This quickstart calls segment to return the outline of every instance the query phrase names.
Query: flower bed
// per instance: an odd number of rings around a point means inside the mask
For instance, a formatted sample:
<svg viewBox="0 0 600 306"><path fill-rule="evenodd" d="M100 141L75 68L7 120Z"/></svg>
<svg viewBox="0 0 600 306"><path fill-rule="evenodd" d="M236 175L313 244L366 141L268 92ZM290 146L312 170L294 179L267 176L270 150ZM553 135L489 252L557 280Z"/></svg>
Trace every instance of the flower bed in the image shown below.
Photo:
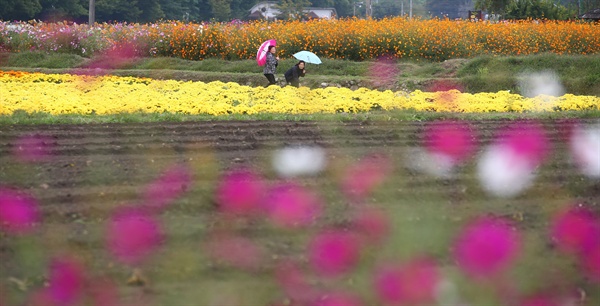
<svg viewBox="0 0 600 306"><path fill-rule="evenodd" d="M112 76L90 76L13 72L0 72L0 88L3 93L0 97L0 115L10 115L19 110L30 113L39 112L54 114L97 114L102 115L122 113L160 113L207 114L211 115L275 113L300 114L349 112L353 113L374 110L412 109L419 111L450 112L518 112L574 110L598 110L600 105L600 98L592 96L578 96L567 94L561 97L539 96L531 99L505 91L494 93L461 93L455 90L440 92L404 92L380 91L363 88L354 91L344 88L328 88L316 89L272 86L267 88L243 86L236 83L213 82L209 83Z"/></svg>
<svg viewBox="0 0 600 306"><path fill-rule="evenodd" d="M255 57L258 46L267 39L277 39L279 54L284 59L301 50L310 50L325 58L361 60L387 55L400 58L442 60L454 58L467 58L483 55L522 55L549 52L560 54L594 54L600 52L600 27L594 24L569 21L530 20L515 22L498 23L440 20L422 20L397 17L379 20L350 19L277 22L255 22L239 24L166 22L154 24L98 24L91 28L86 25L69 25L64 23L14 24L0 22L0 48L12 51L36 50L73 53L88 56L115 48L122 48L123 44L133 45L140 56L172 56L195 60L214 57L228 59L250 59Z"/></svg>

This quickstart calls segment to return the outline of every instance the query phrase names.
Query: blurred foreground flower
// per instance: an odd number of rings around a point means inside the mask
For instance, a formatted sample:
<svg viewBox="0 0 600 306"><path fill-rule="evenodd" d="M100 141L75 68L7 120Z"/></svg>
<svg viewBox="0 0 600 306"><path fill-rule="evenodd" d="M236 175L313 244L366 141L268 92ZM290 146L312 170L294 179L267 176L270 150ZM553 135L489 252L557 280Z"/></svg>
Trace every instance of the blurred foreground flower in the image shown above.
<svg viewBox="0 0 600 306"><path fill-rule="evenodd" d="M358 237L353 233L340 230L329 230L316 235L309 244L308 253L309 262L312 268L319 274L326 277L336 277L348 272L355 267L359 260L361 251Z"/></svg>
<svg viewBox="0 0 600 306"><path fill-rule="evenodd" d="M67 257L68 258L55 258L50 262L49 285L48 289L53 302L59 305L78 305L81 301L83 297L86 278L83 267L79 262Z"/></svg>
<svg viewBox="0 0 600 306"><path fill-rule="evenodd" d="M382 184L392 170L392 164L387 156L378 154L372 154L364 157L355 164L352 165L346 170L342 179L341 186L343 193L349 198L353 200L362 200L372 192L377 187Z"/></svg>
<svg viewBox="0 0 600 306"><path fill-rule="evenodd" d="M22 162L37 162L46 161L51 155L53 143L51 137L36 134L34 135L29 135L23 136L17 139L13 145L12 152L13 156L18 160Z"/></svg>
<svg viewBox="0 0 600 306"><path fill-rule="evenodd" d="M147 213L135 208L123 207L113 214L108 222L106 234L106 245L111 254L118 260L124 263L132 265L139 264L156 250L162 242L163 238L163 232L159 222L153 217Z"/></svg>
<svg viewBox="0 0 600 306"><path fill-rule="evenodd" d="M218 184L216 192L216 199L220 210L224 213L236 216L255 215L260 212L262 200L264 200L265 194L267 188L262 178L252 171L244 169L239 169L228 172L224 175Z"/></svg>
<svg viewBox="0 0 600 306"><path fill-rule="evenodd" d="M275 152L273 158L273 167L280 177L288 178L306 175L315 175L322 171L325 167L327 162L324 150L322 148L314 146L299 146L297 147L286 147Z"/></svg>
<svg viewBox="0 0 600 306"><path fill-rule="evenodd" d="M600 125L596 125L591 127L584 127L578 126L574 128L570 141L570 146L572 158L579 171L590 178L596 179L600 179Z"/></svg>
<svg viewBox="0 0 600 306"><path fill-rule="evenodd" d="M507 221L498 218L490 217L481 217L466 225L459 234L453 246L453 255L460 268L468 275L475 278L488 278L500 274L510 267L520 253L521 247L521 237L518 231L511 227Z"/></svg>
<svg viewBox="0 0 600 306"><path fill-rule="evenodd" d="M428 125L424 132L424 141L423 146L425 150L419 149L415 149L408 154L408 167L417 171L422 172L438 177L450 177L455 167L459 165L469 158L473 153L475 149L475 137L466 123L451 121L446 122L438 122Z"/></svg>
<svg viewBox="0 0 600 306"><path fill-rule="evenodd" d="M404 264L397 264L380 267L376 273L374 280L374 284L377 295L384 305L428 305L433 304L436 298L437 287L440 285L441 275L439 269L433 261L426 259L416 259Z"/></svg>
<svg viewBox="0 0 600 306"><path fill-rule="evenodd" d="M534 170L539 166L549 150L549 145L544 131L541 126L531 123L517 123L499 131L492 145L487 147L478 162L477 173L484 190L493 195L500 197L511 197L516 196L531 185L535 177Z"/></svg>
<svg viewBox="0 0 600 306"><path fill-rule="evenodd" d="M31 233L41 218L37 201L32 197L17 190L0 186L0 230L13 234L24 234Z"/></svg>
<svg viewBox="0 0 600 306"><path fill-rule="evenodd" d="M144 204L154 209L161 211L183 194L189 187L192 182L192 174L189 169L182 164L177 164L168 168L153 182L148 185L143 196L144 200Z"/></svg>
<svg viewBox="0 0 600 306"><path fill-rule="evenodd" d="M265 202L266 212L270 220L277 226L291 228L310 225L320 216L322 208L322 204L317 195L303 187L292 183L283 183L276 186L270 190Z"/></svg>
<svg viewBox="0 0 600 306"><path fill-rule="evenodd" d="M552 71L544 71L541 72L521 74L519 77L519 86L522 90L522 95L531 98L541 95L559 97L563 95L565 91L558 75Z"/></svg>

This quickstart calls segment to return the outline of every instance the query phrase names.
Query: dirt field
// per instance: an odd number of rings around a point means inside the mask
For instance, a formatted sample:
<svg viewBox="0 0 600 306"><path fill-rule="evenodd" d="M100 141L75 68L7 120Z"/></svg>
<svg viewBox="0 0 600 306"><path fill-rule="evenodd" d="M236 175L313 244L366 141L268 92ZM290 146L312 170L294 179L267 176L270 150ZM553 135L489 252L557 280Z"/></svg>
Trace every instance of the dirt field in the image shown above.
<svg viewBox="0 0 600 306"><path fill-rule="evenodd" d="M43 221L37 234L30 237L15 237L0 233L0 287L10 303L20 303L47 281L46 265L51 257L69 254L85 263L87 273L96 277L108 277L116 286L125 304L138 305L142 302L157 305L266 305L277 302L289 303L274 279L274 267L281 258L293 258L303 262L305 243L311 233L328 226L341 226L349 221L349 201L339 192L339 183L348 167L367 154L382 154L390 158L390 175L367 199L371 205L386 212L392 223L390 239L382 246L365 251L359 266L346 276L318 285L358 293L368 305L377 304L370 285L373 265L383 260L405 259L425 253L437 261L451 280L457 284L457 294L472 305L498 302L486 284L473 285L458 273L449 254L451 241L462 224L471 217L486 214L500 215L514 221L524 238L523 252L515 268L505 274L518 291L525 295L555 287L561 292L576 292L585 305L593 305L600 300L598 286L583 276L572 258L557 251L548 238L547 229L552 215L568 204L577 201L600 213L600 184L579 174L569 160L565 141L571 121L542 121L552 145L552 152L540 168L533 186L512 200L487 196L477 181L474 157L452 179L442 179L409 170L410 155L421 143L425 122L234 122L79 125L20 126L0 126L0 184L21 188L32 194L40 202ZM216 181L225 170L245 166L254 169L272 184L278 180L271 164L272 152L287 145L318 145L325 149L328 162L326 170L320 175L299 180L301 184L316 191L326 204L325 213L314 227L297 231L280 231L262 222L231 222L218 216L214 196ZM144 275L132 275L132 268L115 262L104 249L103 232L106 219L117 206L139 202L143 188L168 166L181 161L193 169L193 182L185 194L161 214L167 238L159 251L140 268ZM264 250L259 267L251 272L235 269L207 256L203 243L215 230L230 230L251 239ZM50 155L43 161L34 163L19 162L14 155L16 138L24 135L43 135ZM477 138L478 151L491 142L496 130L507 125L510 121L469 122ZM581 121L585 124L598 123L597 119Z"/></svg>

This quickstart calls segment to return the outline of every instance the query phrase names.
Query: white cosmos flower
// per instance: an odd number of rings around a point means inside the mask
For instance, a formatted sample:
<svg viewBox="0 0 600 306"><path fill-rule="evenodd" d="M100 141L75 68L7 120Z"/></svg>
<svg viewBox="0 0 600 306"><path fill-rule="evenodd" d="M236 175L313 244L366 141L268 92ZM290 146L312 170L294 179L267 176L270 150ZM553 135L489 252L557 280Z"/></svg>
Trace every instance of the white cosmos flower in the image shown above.
<svg viewBox="0 0 600 306"><path fill-rule="evenodd" d="M306 175L313 175L318 173L324 169L327 163L325 153L321 147L313 146L295 146L293 147L286 147L275 152L272 161L272 165L279 176L288 178Z"/></svg>
<svg viewBox="0 0 600 306"><path fill-rule="evenodd" d="M479 159L477 166L477 172L479 180L484 190L488 193L495 196L509 198L517 195L531 186L535 177L533 164L524 156L518 155L513 149L508 146L502 145L493 145L486 148L484 152Z"/></svg>
<svg viewBox="0 0 600 306"><path fill-rule="evenodd" d="M600 178L600 125L588 128L576 127L570 141L570 146L572 158L579 170L585 175L591 178Z"/></svg>

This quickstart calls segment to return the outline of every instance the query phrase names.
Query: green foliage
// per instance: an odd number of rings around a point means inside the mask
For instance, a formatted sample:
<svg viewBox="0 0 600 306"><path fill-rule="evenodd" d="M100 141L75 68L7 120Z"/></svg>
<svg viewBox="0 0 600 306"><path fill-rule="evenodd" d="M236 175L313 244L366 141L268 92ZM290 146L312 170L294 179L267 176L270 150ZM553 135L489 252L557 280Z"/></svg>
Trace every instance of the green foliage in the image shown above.
<svg viewBox="0 0 600 306"><path fill-rule="evenodd" d="M394 0L381 0L377 3L372 4L373 12L373 18L382 18L390 16L396 16L401 15L401 7L399 2Z"/></svg>
<svg viewBox="0 0 600 306"><path fill-rule="evenodd" d="M232 0L210 0L210 2L212 9L213 16L216 21L226 21L230 19L231 15L231 9L230 5Z"/></svg>
<svg viewBox="0 0 600 306"><path fill-rule="evenodd" d="M312 4L307 0L280 0L279 4L277 5L277 9L279 9L281 13L279 14L278 18L284 20L289 20L300 19L304 16L303 9L306 7L308 7Z"/></svg>
<svg viewBox="0 0 600 306"><path fill-rule="evenodd" d="M139 8L138 4L138 0L96 0L96 18L98 22L107 21L138 21L142 12Z"/></svg>
<svg viewBox="0 0 600 306"><path fill-rule="evenodd" d="M73 19L86 19L82 17L87 17L88 13L89 1L87 0L39 0L43 8L41 12L38 17L43 20L48 22L53 21L59 21Z"/></svg>
<svg viewBox="0 0 600 306"><path fill-rule="evenodd" d="M39 0L0 0L0 20L28 20L33 18L37 14L42 11L42 7Z"/></svg>
<svg viewBox="0 0 600 306"><path fill-rule="evenodd" d="M555 4L552 0L513 0L506 6L504 18L509 19L525 19L529 18L536 19L541 19L564 20L574 17L576 15L574 11L569 9L564 6Z"/></svg>

